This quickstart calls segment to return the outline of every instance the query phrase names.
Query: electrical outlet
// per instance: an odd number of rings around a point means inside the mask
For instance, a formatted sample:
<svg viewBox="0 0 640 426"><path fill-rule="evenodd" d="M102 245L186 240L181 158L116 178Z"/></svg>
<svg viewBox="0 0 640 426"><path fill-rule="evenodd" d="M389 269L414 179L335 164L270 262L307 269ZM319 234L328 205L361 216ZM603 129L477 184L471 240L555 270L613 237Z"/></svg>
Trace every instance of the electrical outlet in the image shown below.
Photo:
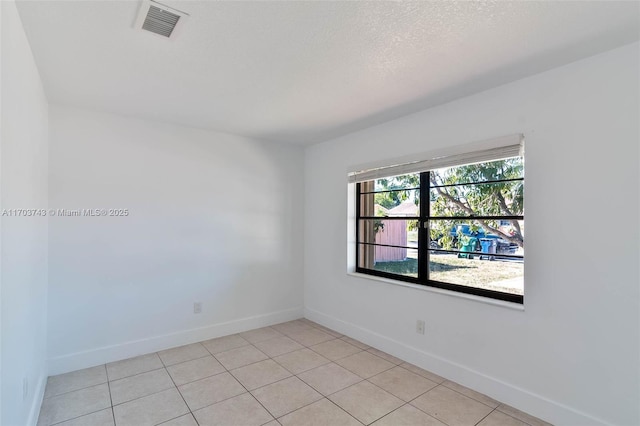
<svg viewBox="0 0 640 426"><path fill-rule="evenodd" d="M195 302L193 308L193 310L194 314L198 314L201 313L202 309L202 303L200 302Z"/></svg>
<svg viewBox="0 0 640 426"><path fill-rule="evenodd" d="M23 377L22 396L23 400L26 400L28 396L29 392L28 379L27 377Z"/></svg>
<svg viewBox="0 0 640 426"><path fill-rule="evenodd" d="M425 333L425 321L421 320L417 320L416 323L416 333L424 335Z"/></svg>

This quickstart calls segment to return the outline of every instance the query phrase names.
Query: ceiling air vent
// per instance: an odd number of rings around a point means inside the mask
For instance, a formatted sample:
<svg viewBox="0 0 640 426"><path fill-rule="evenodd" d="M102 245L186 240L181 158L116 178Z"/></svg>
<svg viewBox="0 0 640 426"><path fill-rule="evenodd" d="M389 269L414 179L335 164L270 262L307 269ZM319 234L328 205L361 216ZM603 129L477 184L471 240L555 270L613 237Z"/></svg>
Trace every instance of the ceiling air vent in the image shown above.
<svg viewBox="0 0 640 426"><path fill-rule="evenodd" d="M148 31L167 38L174 38L178 31L180 26L189 15L186 13L152 0L143 0L141 6L136 22L135 27Z"/></svg>

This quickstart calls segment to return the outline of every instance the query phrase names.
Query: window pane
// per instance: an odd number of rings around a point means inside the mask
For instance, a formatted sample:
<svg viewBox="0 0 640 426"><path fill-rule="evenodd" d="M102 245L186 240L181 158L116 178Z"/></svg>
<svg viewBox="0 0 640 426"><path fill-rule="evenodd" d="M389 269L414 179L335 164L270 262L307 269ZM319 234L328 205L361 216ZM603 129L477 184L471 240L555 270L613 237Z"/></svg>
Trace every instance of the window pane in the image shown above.
<svg viewBox="0 0 640 426"><path fill-rule="evenodd" d="M401 248L385 247L362 244L359 244L359 259L358 266L364 268L395 274L406 276L417 277L418 271L418 253L416 248Z"/></svg>
<svg viewBox="0 0 640 426"><path fill-rule="evenodd" d="M400 189L417 188L420 186L420 181L418 173L395 176L375 180L373 186L373 191L380 191Z"/></svg>
<svg viewBox="0 0 640 426"><path fill-rule="evenodd" d="M522 157L511 158L489 162L438 169L431 172L430 180L433 185L471 183L518 178L524 178L524 161Z"/></svg>
<svg viewBox="0 0 640 426"><path fill-rule="evenodd" d="M523 245L514 235L507 233L507 227L511 227L510 223L499 228L509 239L503 238L494 233L487 232L478 221L458 220L430 220L430 232L432 240L429 258L429 276L430 280L516 294L523 294L524 259L507 257L508 256L524 256L524 251ZM517 221L519 232L518 237L523 239L524 229L524 221ZM455 250L453 253L439 250Z"/></svg>
<svg viewBox="0 0 640 426"><path fill-rule="evenodd" d="M432 251L440 249L467 252L483 252L498 255L515 255L524 256L524 221L498 220L493 221L489 220L484 221L464 219L457 220L439 219L430 219L429 224L431 242L430 247Z"/></svg>
<svg viewBox="0 0 640 426"><path fill-rule="evenodd" d="M366 216L391 217L418 216L419 212L419 190L400 190L394 191L376 193L362 194L360 202L360 216Z"/></svg>
<svg viewBox="0 0 640 426"><path fill-rule="evenodd" d="M369 243L417 248L418 244L418 224L417 220L391 220L363 219L359 221L359 229L358 242Z"/></svg>
<svg viewBox="0 0 640 426"><path fill-rule="evenodd" d="M524 181L507 181L509 182L486 183L430 188L430 215L435 216L520 216L524 215L523 200Z"/></svg>
<svg viewBox="0 0 640 426"><path fill-rule="evenodd" d="M459 257L464 255L439 252L435 254L431 251L429 266L429 279L441 282L522 295L523 293L524 259L509 259L497 257L490 261L488 256L473 256L473 258Z"/></svg>

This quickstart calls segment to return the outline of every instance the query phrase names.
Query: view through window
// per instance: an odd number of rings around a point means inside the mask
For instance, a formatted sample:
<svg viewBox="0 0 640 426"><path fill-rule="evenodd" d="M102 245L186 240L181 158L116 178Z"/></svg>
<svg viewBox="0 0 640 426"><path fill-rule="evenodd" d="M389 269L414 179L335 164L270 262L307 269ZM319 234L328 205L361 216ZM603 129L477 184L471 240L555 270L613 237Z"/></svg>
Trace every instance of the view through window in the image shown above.
<svg viewBox="0 0 640 426"><path fill-rule="evenodd" d="M357 220L357 271L390 278L515 302L522 303L524 291L524 162L521 156L493 161L455 166L358 182L356 186Z"/></svg>

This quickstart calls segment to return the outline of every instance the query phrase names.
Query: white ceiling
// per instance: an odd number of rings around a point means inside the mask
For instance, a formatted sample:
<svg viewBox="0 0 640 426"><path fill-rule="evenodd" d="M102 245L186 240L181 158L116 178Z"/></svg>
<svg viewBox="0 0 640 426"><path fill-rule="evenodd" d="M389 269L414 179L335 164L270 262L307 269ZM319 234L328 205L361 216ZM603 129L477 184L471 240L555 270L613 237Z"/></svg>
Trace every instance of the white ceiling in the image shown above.
<svg viewBox="0 0 640 426"><path fill-rule="evenodd" d="M132 28L140 3L136 1L19 1L18 6L50 102L59 103L184 124L270 140L306 143L322 141L533 74L640 39L640 2L425 2L372 2L168 1L164 2L192 15L177 38L170 40Z"/></svg>

